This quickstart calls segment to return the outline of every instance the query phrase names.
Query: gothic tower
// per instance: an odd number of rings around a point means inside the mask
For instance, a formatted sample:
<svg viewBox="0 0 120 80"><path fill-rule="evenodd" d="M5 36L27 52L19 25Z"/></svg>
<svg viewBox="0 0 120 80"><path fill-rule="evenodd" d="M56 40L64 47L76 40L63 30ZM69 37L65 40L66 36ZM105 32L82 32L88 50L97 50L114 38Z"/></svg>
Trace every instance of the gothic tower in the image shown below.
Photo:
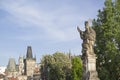
<svg viewBox="0 0 120 80"><path fill-rule="evenodd" d="M15 60L14 58L10 58L5 72L6 72L7 76L12 77L16 77L18 75L18 71Z"/></svg>
<svg viewBox="0 0 120 80"><path fill-rule="evenodd" d="M32 59L33 58L32 49L30 45L29 47L28 45L27 50L26 58Z"/></svg>
<svg viewBox="0 0 120 80"><path fill-rule="evenodd" d="M19 75L25 74L24 73L24 62L22 61L24 61L23 57L20 56L19 59Z"/></svg>
<svg viewBox="0 0 120 80"><path fill-rule="evenodd" d="M27 49L26 59L24 59L24 61L25 67L24 65L25 69L25 75L30 76L32 76L34 73L35 66L36 62L36 58L33 58L32 50L31 46L28 46Z"/></svg>

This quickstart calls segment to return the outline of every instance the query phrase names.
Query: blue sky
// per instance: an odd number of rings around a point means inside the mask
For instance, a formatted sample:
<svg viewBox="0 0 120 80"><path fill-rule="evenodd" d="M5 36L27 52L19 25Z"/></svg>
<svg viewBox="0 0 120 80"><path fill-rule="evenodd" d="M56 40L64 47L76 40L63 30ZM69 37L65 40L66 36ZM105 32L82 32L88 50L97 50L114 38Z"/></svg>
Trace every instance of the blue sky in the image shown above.
<svg viewBox="0 0 120 80"><path fill-rule="evenodd" d="M103 8L104 4L104 0L0 0L0 49L0 65L3 66L7 65L8 63L9 58L15 58L17 63L19 56L26 56L27 45L28 46L32 46L33 54L34 56L35 54L37 58L37 62L40 62L40 59L43 55L48 54L52 54L56 52L57 51L65 52L66 54L70 50L73 55L77 55L81 54L81 45L82 41L79 36L79 34L76 29L77 25L78 26L83 30L84 30L84 21L91 19L94 19L98 13L98 10Z"/></svg>

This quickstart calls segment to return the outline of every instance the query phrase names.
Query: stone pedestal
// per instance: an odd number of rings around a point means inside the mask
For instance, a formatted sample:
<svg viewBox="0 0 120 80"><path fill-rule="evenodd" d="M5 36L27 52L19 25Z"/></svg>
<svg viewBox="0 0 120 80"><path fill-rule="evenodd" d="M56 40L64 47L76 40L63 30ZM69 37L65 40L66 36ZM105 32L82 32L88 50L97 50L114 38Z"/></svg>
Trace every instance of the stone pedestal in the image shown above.
<svg viewBox="0 0 120 80"><path fill-rule="evenodd" d="M94 56L91 56L87 57L87 70L88 68L87 73L89 77L88 78L88 80L99 80L97 71L96 70L96 57Z"/></svg>
<svg viewBox="0 0 120 80"><path fill-rule="evenodd" d="M101 80L98 78L98 74L96 70L96 56L94 55L88 55L90 56L86 55L88 56L83 56L83 61L82 59L83 63L83 73L82 80Z"/></svg>
<svg viewBox="0 0 120 80"><path fill-rule="evenodd" d="M91 56L89 57L87 57L87 65L88 69L87 67L88 71L96 71L96 57L94 56L95 57Z"/></svg>

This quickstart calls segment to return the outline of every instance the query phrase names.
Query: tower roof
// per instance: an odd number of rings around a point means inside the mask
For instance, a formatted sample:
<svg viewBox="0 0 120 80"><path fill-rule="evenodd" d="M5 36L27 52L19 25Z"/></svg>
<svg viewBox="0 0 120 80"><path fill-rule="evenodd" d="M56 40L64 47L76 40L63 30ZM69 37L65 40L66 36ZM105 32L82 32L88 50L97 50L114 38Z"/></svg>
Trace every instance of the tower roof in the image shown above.
<svg viewBox="0 0 120 80"><path fill-rule="evenodd" d="M10 71L16 71L16 63L14 58L10 58L8 63L7 70Z"/></svg>
<svg viewBox="0 0 120 80"><path fill-rule="evenodd" d="M28 45L27 50L26 58L31 59L33 58L32 51L32 49L30 45L29 47Z"/></svg>

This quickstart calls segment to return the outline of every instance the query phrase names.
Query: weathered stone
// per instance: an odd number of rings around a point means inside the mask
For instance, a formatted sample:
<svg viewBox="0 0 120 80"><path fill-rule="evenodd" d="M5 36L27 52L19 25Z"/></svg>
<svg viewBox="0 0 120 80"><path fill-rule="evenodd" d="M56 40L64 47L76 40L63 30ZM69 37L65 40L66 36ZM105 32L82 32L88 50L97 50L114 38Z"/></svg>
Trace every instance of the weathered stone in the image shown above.
<svg viewBox="0 0 120 80"><path fill-rule="evenodd" d="M80 34L81 39L83 40L82 49L82 55L83 69L83 75L82 80L99 80L97 71L96 70L96 56L94 52L94 47L93 49L94 46L96 35L95 31L90 27L89 26L88 21L86 21L85 24L85 31L81 31L78 26L77 29Z"/></svg>
<svg viewBox="0 0 120 80"><path fill-rule="evenodd" d="M28 46L27 48L27 52L26 59L24 59L25 73L26 74L24 75L31 76L35 73L34 72L36 61L35 57L34 59L32 54L32 50L31 46Z"/></svg>

